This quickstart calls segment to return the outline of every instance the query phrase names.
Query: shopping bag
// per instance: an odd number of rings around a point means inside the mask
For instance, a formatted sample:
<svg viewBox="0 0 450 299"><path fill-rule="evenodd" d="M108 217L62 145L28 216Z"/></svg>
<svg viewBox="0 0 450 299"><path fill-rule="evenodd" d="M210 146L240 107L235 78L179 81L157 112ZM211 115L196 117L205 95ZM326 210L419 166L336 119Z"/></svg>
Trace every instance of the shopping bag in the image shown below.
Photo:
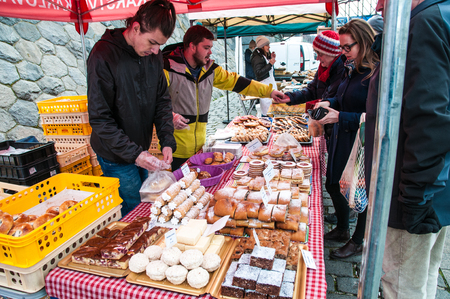
<svg viewBox="0 0 450 299"><path fill-rule="evenodd" d="M366 193L365 176L365 161L364 138L365 117L365 113L362 113L360 121L360 127L356 135L355 141L350 155L341 177L340 182L340 192L347 200L350 208L352 208L355 212L362 213L368 205L368 198Z"/></svg>

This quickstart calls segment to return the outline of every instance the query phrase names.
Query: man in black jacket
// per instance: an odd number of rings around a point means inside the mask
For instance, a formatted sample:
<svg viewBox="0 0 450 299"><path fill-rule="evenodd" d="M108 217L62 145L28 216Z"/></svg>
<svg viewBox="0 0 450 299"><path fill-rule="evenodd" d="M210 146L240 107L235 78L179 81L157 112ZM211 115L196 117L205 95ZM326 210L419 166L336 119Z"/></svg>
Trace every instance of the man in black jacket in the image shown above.
<svg viewBox="0 0 450 299"><path fill-rule="evenodd" d="M149 171L168 168L172 160L172 152L176 150L176 144L173 134L173 122L171 101L163 71L160 46L166 42L173 32L176 19L174 6L168 0L153 0L142 5L134 17L128 19L126 29L107 30L91 51L88 61L88 107L90 123L92 127L91 145L96 154L104 175L119 178L120 182L119 194L123 200L122 215L127 214L140 203L139 190ZM161 161L148 152L152 138L153 124L155 126L165 160Z"/></svg>
<svg viewBox="0 0 450 299"><path fill-rule="evenodd" d="M450 224L450 188L449 184L450 170L450 115L449 111L450 105L450 0L413 0L408 40L404 85L397 154L389 219L384 253L382 285L385 298L435 298L438 273L445 241L446 226ZM366 155L371 159L376 118L378 82L371 79L367 103L366 134ZM384 12L384 0L378 0L377 10ZM367 159L365 169L371 169L372 160ZM377 70L372 79L378 76Z"/></svg>
<svg viewBox="0 0 450 299"><path fill-rule="evenodd" d="M256 46L256 42L253 40L251 40L249 44L249 48L245 50L245 64L246 78L251 79L256 79L255 77L255 73L254 73L251 61L251 56Z"/></svg>

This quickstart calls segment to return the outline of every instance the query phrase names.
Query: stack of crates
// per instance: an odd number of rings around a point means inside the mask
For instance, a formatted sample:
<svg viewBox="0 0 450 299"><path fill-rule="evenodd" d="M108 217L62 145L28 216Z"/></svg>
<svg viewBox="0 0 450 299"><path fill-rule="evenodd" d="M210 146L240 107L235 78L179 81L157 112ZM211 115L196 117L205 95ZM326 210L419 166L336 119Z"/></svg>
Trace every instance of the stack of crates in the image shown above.
<svg viewBox="0 0 450 299"><path fill-rule="evenodd" d="M90 146L90 136L92 129L89 123L87 96L67 96L41 101L37 103L44 132L45 138L49 141L55 142L55 148L58 153L57 158L60 165L61 172L68 173L91 175L100 176L102 172L95 153Z"/></svg>

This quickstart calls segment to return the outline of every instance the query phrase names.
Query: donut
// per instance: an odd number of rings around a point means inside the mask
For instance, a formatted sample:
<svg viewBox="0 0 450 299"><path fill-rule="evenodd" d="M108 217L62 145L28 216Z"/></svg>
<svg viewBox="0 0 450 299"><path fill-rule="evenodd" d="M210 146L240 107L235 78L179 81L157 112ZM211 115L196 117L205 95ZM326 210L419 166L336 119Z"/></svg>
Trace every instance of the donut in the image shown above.
<svg viewBox="0 0 450 299"><path fill-rule="evenodd" d="M48 221L56 216L55 214L47 213L44 214L36 219L33 223L34 230L35 229L39 227Z"/></svg>
<svg viewBox="0 0 450 299"><path fill-rule="evenodd" d="M188 270L183 266L179 265L175 265L170 267L164 272L168 281L175 285L178 285L183 283L186 279L187 273L188 275Z"/></svg>
<svg viewBox="0 0 450 299"><path fill-rule="evenodd" d="M78 203L77 201L69 200L64 202L59 206L59 212L60 214L64 213L64 212L72 207Z"/></svg>
<svg viewBox="0 0 450 299"><path fill-rule="evenodd" d="M130 271L136 273L140 273L145 271L147 266L149 263L150 262L148 258L145 254L141 253L137 253L131 257L129 261L129 267Z"/></svg>
<svg viewBox="0 0 450 299"><path fill-rule="evenodd" d="M190 270L187 276L187 280L189 285L194 288L198 289L202 288L208 284L210 276L209 275L208 271L200 267L199 267L192 270Z"/></svg>
<svg viewBox="0 0 450 299"><path fill-rule="evenodd" d="M164 280L166 276L165 277L165 272L169 267L163 261L157 260L159 261L153 261L148 264L146 268L146 273L149 277L150 279L158 281Z"/></svg>
<svg viewBox="0 0 450 299"><path fill-rule="evenodd" d="M31 232L34 229L32 225L28 223L21 223L23 224L14 225L14 227L9 231L8 235L10 235L14 237L19 237L24 236Z"/></svg>
<svg viewBox="0 0 450 299"><path fill-rule="evenodd" d="M178 248L174 247L170 247L172 248L164 248L164 249L161 256L161 261L170 266L176 265L179 264L180 260L181 252Z"/></svg>
<svg viewBox="0 0 450 299"><path fill-rule="evenodd" d="M148 258L151 261L159 260L161 257L163 249L160 246L156 245L152 245L145 249L144 253Z"/></svg>
<svg viewBox="0 0 450 299"><path fill-rule="evenodd" d="M183 252L180 257L180 263L189 270L191 270L198 267L202 264L203 260L203 254L200 250L194 249L190 249Z"/></svg>
<svg viewBox="0 0 450 299"><path fill-rule="evenodd" d="M49 208L46 211L46 213L49 213L57 215L55 216L59 215L59 207L57 206L53 206Z"/></svg>
<svg viewBox="0 0 450 299"><path fill-rule="evenodd" d="M14 222L13 223L13 218L10 214L6 213L2 213L4 214L0 215L0 233L6 234L10 231L13 226Z"/></svg>
<svg viewBox="0 0 450 299"><path fill-rule="evenodd" d="M210 254L205 254L203 258L203 263L202 261L201 267L208 271L208 272L212 272L218 269L220 265L221 260L220 256L214 253Z"/></svg>

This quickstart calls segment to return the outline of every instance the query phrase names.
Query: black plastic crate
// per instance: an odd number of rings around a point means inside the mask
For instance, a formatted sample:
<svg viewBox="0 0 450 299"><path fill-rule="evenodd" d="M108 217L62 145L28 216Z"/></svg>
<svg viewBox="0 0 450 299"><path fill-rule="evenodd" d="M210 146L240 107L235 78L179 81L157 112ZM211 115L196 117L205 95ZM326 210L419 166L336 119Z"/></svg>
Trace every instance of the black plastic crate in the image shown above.
<svg viewBox="0 0 450 299"><path fill-rule="evenodd" d="M57 165L53 167L50 169L45 170L40 173L37 173L25 179L0 178L0 181L18 185L29 186L36 184L46 179L59 173L60 173L60 167L58 163Z"/></svg>
<svg viewBox="0 0 450 299"><path fill-rule="evenodd" d="M55 147L53 142L44 143L34 142L17 142L10 140L0 142L0 150L7 150L10 146L19 149L29 149L31 150L21 154L13 154L8 156L0 155L0 165L20 166L24 166L28 164L36 162L47 158L52 155L56 153Z"/></svg>
<svg viewBox="0 0 450 299"><path fill-rule="evenodd" d="M38 161L33 163L30 163L24 166L14 166L0 165L0 177L3 178L24 179L29 177L37 173L41 173L46 170L48 170L59 164L56 157L57 153L55 153L43 160Z"/></svg>

